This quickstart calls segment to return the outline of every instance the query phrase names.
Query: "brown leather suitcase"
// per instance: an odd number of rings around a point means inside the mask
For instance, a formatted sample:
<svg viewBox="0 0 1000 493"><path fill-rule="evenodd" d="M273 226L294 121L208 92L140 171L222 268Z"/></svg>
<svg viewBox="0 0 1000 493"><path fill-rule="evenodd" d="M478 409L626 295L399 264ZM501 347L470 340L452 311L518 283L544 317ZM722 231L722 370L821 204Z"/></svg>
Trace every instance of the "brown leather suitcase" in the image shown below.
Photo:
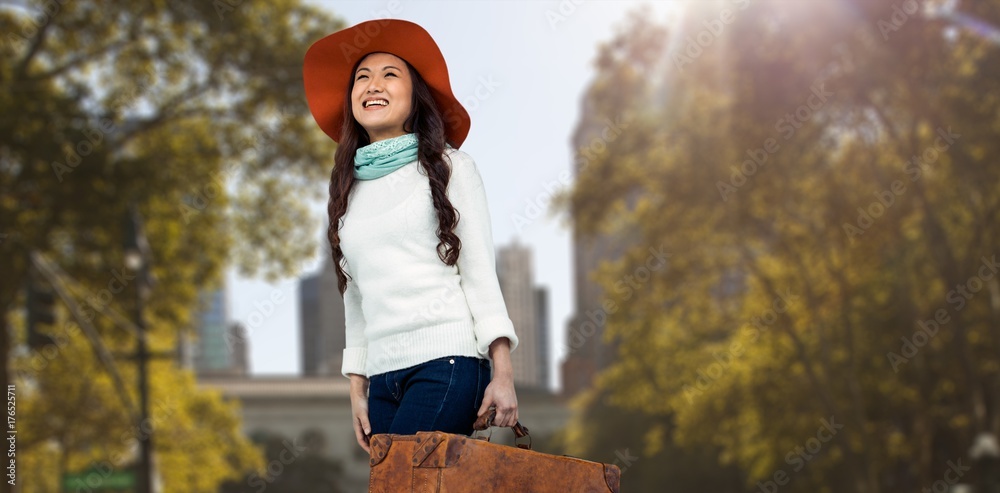
<svg viewBox="0 0 1000 493"><path fill-rule="evenodd" d="M601 492L619 493L621 472L618 466L571 457L546 454L531 450L529 431L518 422L512 428L517 439L528 437L528 443L517 443L517 448L489 442L490 436L467 436L442 432L420 431L414 435L376 434L370 438L370 493L494 492L503 493L537 492L542 493L578 493ZM495 409L491 408L490 412L480 416L474 426L475 431L489 429L495 414Z"/></svg>

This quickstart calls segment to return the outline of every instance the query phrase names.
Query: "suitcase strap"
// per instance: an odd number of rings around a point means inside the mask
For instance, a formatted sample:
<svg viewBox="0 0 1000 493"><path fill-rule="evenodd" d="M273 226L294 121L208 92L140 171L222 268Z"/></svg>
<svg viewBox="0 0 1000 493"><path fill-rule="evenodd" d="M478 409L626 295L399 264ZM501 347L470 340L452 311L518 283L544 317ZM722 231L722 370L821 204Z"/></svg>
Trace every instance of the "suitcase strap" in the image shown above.
<svg viewBox="0 0 1000 493"><path fill-rule="evenodd" d="M496 406L490 406L487 411L479 416L473 426L474 431L471 437L477 439L490 441L492 430L492 423L495 418L496 410ZM518 420L514 425L510 426L515 436L515 443L518 448L531 450L531 439L528 428L523 426ZM488 430L489 432L487 436L479 436L474 432ZM517 443L516 440L524 437L528 437L528 443Z"/></svg>

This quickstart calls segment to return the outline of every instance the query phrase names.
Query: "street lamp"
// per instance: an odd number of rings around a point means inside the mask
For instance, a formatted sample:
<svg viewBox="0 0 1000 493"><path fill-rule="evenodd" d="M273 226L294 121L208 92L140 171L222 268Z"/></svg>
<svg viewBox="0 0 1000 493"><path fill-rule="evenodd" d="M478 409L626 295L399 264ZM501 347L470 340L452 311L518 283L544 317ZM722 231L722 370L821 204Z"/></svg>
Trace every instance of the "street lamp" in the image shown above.
<svg viewBox="0 0 1000 493"><path fill-rule="evenodd" d="M135 310L135 322L137 329L137 339L136 358L138 369L138 381L140 396L140 421L137 425L144 431L144 427L149 421L149 397L147 367L150 355L147 348L146 327L143 315L144 302L147 297L150 283L149 268L149 246L144 233L140 216L135 203L131 201L127 212L124 227L124 255L127 268L136 272L135 291L136 295ZM149 431L140 442L141 455L139 491L143 493L153 493L153 463L152 459L153 445L152 427L149 425Z"/></svg>
<svg viewBox="0 0 1000 493"><path fill-rule="evenodd" d="M997 439L996 435L990 432L980 432L975 438L973 444L970 448L969 455L972 459L979 472L979 489L976 493L996 493L1000 484L1000 478L998 475L997 467L1000 462L1000 444Z"/></svg>

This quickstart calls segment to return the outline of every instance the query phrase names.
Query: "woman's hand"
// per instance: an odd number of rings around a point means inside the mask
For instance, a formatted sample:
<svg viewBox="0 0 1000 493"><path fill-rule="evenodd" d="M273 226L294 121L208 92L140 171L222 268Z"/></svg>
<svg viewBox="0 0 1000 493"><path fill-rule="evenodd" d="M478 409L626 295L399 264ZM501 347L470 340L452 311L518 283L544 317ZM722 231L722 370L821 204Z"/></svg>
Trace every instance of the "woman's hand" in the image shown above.
<svg viewBox="0 0 1000 493"><path fill-rule="evenodd" d="M516 424L518 420L518 412L517 403L513 381L512 367L510 359L510 340L506 337L501 337L492 342L490 346L490 355L493 362L493 376L485 391L483 402L477 415L484 415L492 405L496 405L496 415L491 425L501 427L510 427Z"/></svg>
<svg viewBox="0 0 1000 493"><path fill-rule="evenodd" d="M352 410L352 416L353 426L358 444L370 455L370 448L369 443L371 428L369 421L367 396L368 384L368 379L362 375L351 374L351 380L350 395Z"/></svg>
<svg viewBox="0 0 1000 493"><path fill-rule="evenodd" d="M492 424L493 426L504 427L512 427L518 420L518 409L513 380L510 376L496 375L492 380L486 389L482 405L477 415L482 415L488 412L489 407L495 405L496 407L496 414Z"/></svg>

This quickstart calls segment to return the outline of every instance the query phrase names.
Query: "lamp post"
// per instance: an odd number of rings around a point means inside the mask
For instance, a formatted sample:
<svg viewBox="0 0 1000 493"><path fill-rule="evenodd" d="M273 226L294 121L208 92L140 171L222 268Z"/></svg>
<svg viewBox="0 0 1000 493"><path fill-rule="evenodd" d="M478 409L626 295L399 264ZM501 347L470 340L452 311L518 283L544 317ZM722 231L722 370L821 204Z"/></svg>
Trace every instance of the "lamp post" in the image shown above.
<svg viewBox="0 0 1000 493"><path fill-rule="evenodd" d="M144 234L139 213L135 203L131 201L125 220L124 250L126 267L137 273L135 285L135 322L138 332L137 336L136 360L138 368L138 382L140 397L140 421L138 425L141 432L149 422L149 397L147 367L149 359L146 329L143 313L144 302L148 295L149 279L149 246ZM153 493L153 464L152 460L153 444L152 426L148 426L148 431L140 441L141 454L139 492L144 493Z"/></svg>
<svg viewBox="0 0 1000 493"><path fill-rule="evenodd" d="M973 445L969 448L969 455L973 462L974 466L978 471L977 476L979 477L977 493L995 493L1000 491L1000 479L997 468L1000 463L1000 443L992 432L980 432L974 439Z"/></svg>

